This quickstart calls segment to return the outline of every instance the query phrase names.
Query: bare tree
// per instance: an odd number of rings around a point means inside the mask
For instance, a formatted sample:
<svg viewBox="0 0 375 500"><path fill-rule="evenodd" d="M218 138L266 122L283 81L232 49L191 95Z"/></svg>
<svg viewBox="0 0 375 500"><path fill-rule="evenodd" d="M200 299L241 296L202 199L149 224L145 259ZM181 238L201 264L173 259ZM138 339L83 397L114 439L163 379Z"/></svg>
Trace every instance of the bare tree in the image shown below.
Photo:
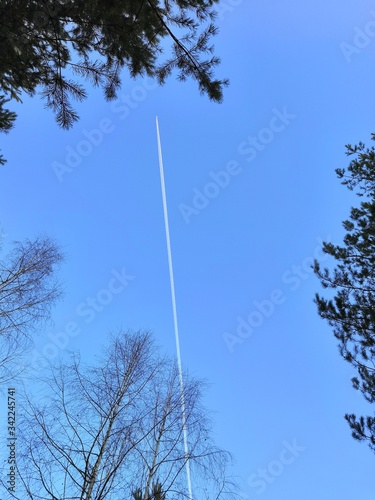
<svg viewBox="0 0 375 500"><path fill-rule="evenodd" d="M21 500L65 500L180 499L188 498L185 470L186 460L191 464L193 485L199 498L230 498L235 489L227 478L225 470L231 455L213 445L210 420L202 402L202 382L184 375L185 418L189 441L188 455L184 448L182 436L181 396L176 365L172 359L162 356L151 335L147 332L125 333L114 335L95 366L82 365L78 355L72 355L68 363L53 366L43 383L45 397L33 404L28 397L24 404L23 417L19 423L17 492L11 496Z"/></svg>
<svg viewBox="0 0 375 500"><path fill-rule="evenodd" d="M61 294L61 288L56 278L55 268L62 262L63 257L55 242L48 238L40 236L33 240L27 240L23 242L15 242L12 249L7 257L0 261L0 380L4 381L16 377L15 362L19 355L31 345L33 334L40 329L42 323L50 317L51 308Z"/></svg>

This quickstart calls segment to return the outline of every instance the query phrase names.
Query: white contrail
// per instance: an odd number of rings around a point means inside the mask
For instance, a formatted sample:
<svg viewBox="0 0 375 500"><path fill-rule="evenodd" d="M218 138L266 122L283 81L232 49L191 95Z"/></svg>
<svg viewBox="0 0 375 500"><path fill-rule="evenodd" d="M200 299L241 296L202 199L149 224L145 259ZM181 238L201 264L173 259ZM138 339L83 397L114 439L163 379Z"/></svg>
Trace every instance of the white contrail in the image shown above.
<svg viewBox="0 0 375 500"><path fill-rule="evenodd" d="M181 399L182 421L183 429L184 447L186 462L187 484L188 482L189 499L193 500L190 471L189 456L187 433L186 424L184 390L179 338L177 316L175 292L171 249L169 228L167 204L165 185L163 163L161 145L158 119L156 116L156 123L159 163L162 195L165 227L167 248L171 291L173 312L175 337L177 356Z"/></svg>

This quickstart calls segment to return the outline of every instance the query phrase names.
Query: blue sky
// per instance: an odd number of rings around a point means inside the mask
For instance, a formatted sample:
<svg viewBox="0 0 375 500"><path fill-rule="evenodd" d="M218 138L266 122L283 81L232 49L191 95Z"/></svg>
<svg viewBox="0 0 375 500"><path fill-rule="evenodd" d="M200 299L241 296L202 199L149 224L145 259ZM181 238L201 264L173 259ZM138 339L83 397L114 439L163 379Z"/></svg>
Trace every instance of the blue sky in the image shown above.
<svg viewBox="0 0 375 500"><path fill-rule="evenodd" d="M343 416L347 412L371 412L351 386L352 369L340 358L332 332L318 317L312 296L321 288L309 268L312 258L320 255L321 240L342 241L342 222L357 199L338 182L334 169L348 164L344 146L362 141L369 144L374 125L375 9L371 1L296 2L222 0L215 46L223 61L216 74L232 81L220 106L199 95L194 82L179 83L171 79L161 89L149 80L130 81L125 74L118 101L106 103L99 91L90 89L88 100L77 106L81 119L68 133L59 129L39 98L25 99L23 105L15 105L18 115L15 129L2 138L2 151L9 163L0 169L1 195L1 225L8 241L30 238L41 232L54 236L68 256L60 274L64 283L65 297L53 311L54 324L37 339L35 352L53 357L59 353L58 342L90 359L105 339L107 331L120 328L152 330L162 346L174 354L174 336L154 119L158 115L162 140L183 364L196 376L206 378L211 385L205 403L215 413L217 442L236 457L233 473L239 478L244 499L281 500L371 499L374 491L374 455L365 445L354 442Z"/></svg>

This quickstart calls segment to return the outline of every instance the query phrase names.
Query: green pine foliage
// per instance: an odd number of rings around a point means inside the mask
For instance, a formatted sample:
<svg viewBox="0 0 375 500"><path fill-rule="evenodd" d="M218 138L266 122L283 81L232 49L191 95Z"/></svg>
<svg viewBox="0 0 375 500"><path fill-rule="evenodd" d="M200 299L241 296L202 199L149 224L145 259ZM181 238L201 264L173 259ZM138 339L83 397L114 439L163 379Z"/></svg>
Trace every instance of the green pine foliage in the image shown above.
<svg viewBox="0 0 375 500"><path fill-rule="evenodd" d="M2 0L0 4L0 92L3 96L0 106L0 130L6 131L15 118L14 114L3 109L7 100L20 100L22 94L32 95L40 90L47 106L54 111L59 125L63 128L69 128L79 118L72 104L72 100L81 101L88 95L82 81L89 80L94 86L102 87L106 100L114 99L121 83L121 72L125 69L131 77L146 76L155 78L162 85L175 69L179 80L193 78L198 84L200 92L208 95L211 100L221 102L223 95L223 87L229 82L213 78L213 71L220 61L213 53L211 39L216 33L214 6L217 0L44 0Z"/></svg>
<svg viewBox="0 0 375 500"><path fill-rule="evenodd" d="M156 483L153 483L152 490L152 492L148 494L143 495L142 490L143 489L139 488L132 493L132 496L133 500L164 500L166 499L166 495L163 491L163 487L161 483L157 481Z"/></svg>
<svg viewBox="0 0 375 500"><path fill-rule="evenodd" d="M4 106L9 100L4 95L0 95L0 131L4 133L8 133L10 129L12 129L16 118L16 114L9 110L4 108ZM0 154L0 166L6 163L5 158Z"/></svg>
<svg viewBox="0 0 375 500"><path fill-rule="evenodd" d="M354 147L346 145L347 153L352 159L347 169L337 169L336 173L344 185L355 192L362 200L359 206L351 208L350 217L342 223L346 232L342 246L324 242L323 250L335 260L336 265L333 271L326 268L322 269L319 262L315 261L314 270L323 287L334 292L333 298L327 299L316 293L315 299L319 314L323 319L327 320L339 342L340 354L356 369L357 375L352 380L354 388L360 391L369 403L375 403L375 151L374 147L368 148L361 142ZM358 417L354 414L347 414L345 417L352 431L352 436L359 441L367 441L371 449L375 451L375 416ZM374 133L371 140L375 140Z"/></svg>

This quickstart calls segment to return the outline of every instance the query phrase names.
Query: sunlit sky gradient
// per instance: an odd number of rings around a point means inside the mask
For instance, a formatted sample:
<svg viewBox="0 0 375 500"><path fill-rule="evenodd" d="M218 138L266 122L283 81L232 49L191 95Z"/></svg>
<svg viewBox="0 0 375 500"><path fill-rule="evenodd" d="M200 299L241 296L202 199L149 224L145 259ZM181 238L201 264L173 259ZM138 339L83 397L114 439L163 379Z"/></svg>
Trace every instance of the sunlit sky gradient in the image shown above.
<svg viewBox="0 0 375 500"><path fill-rule="evenodd" d="M104 341L106 331L122 328L153 330L161 345L174 354L174 336L154 119L158 115L161 130L183 363L193 375L207 379L211 386L204 403L215 412L217 443L232 452L237 462L233 472L239 479L244 499L281 500L373 500L375 457L365 444L356 444L343 417L346 412L371 412L351 386L352 369L340 358L331 329L318 317L312 296L321 287L309 269L314 256L321 257L321 240L342 241L342 222L357 199L340 184L333 169L349 165L344 146L362 141L370 146L370 134L375 131L375 8L371 0L323 2L223 0L215 46L223 61L216 74L231 79L223 104L217 105L200 96L194 82L179 83L171 79L161 89L149 80L132 81L127 78L116 102L106 103L98 90L90 90L90 99L77 106L82 119L70 132L61 131L38 97L14 107L19 114L14 131L2 138L2 151L9 163L0 169L1 197L1 225L8 242L38 235L41 231L54 236L68 256L60 274L64 282L65 298L54 310L54 325L37 340L36 352L57 356L57 343L79 351L89 361Z"/></svg>

